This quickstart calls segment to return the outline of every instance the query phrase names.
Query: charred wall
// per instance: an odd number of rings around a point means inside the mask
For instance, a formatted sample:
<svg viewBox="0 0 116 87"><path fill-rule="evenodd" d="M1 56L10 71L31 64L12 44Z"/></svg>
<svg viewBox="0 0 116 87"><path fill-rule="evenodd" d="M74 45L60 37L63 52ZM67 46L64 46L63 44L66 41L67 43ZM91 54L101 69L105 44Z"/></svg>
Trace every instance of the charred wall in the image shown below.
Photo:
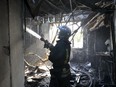
<svg viewBox="0 0 116 87"><path fill-rule="evenodd" d="M0 19L0 87L24 87L24 70L23 49L23 43L22 30L23 32L22 23L22 10L23 0L1 0L0 3L0 11L1 9L0 17L1 21Z"/></svg>

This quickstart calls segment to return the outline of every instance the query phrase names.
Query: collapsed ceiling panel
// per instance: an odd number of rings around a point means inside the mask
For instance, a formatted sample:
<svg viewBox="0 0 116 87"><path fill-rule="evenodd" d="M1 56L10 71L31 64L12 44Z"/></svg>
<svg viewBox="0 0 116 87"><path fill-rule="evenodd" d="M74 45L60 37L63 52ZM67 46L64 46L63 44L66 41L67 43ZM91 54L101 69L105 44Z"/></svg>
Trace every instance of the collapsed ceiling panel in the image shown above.
<svg viewBox="0 0 116 87"><path fill-rule="evenodd" d="M99 28L100 27L104 26L104 25L108 26L108 24L105 24L104 21L107 15L108 14L109 14L113 13L115 5L115 2L112 0L85 0L87 1L83 0L25 0L25 5L27 9L26 10L26 17L30 17L34 18L37 17L37 21L39 19L40 21L44 23L48 21L49 22L64 22L68 23L69 21L76 22L76 23L80 21L82 22L82 26L85 25L83 26L87 28L91 31ZM96 14L94 15L91 14ZM88 21L89 19L89 23Z"/></svg>
<svg viewBox="0 0 116 87"><path fill-rule="evenodd" d="M32 17L39 16L44 16L50 14L55 15L61 13L68 13L72 12L76 7L76 10L91 10L97 12L109 12L114 10L114 5L115 5L113 0L85 0L87 1L83 0L25 0L25 2L26 6L31 14Z"/></svg>

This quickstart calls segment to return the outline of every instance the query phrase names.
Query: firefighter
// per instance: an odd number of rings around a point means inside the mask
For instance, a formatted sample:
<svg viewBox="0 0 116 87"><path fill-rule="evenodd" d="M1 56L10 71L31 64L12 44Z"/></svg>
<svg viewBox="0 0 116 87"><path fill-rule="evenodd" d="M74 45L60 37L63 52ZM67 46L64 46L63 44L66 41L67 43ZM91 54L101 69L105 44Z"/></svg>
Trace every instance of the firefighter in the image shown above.
<svg viewBox="0 0 116 87"><path fill-rule="evenodd" d="M70 53L71 48L70 45L71 44L69 40L68 40L71 34L71 30L66 26L60 26L59 29L60 30L58 38L60 39L58 40L56 45L54 46L53 47L50 43L46 42L44 45L45 48L49 48L50 50L49 60L53 63L53 69L50 70L51 77L49 87L70 87L70 76L71 76L69 63Z"/></svg>

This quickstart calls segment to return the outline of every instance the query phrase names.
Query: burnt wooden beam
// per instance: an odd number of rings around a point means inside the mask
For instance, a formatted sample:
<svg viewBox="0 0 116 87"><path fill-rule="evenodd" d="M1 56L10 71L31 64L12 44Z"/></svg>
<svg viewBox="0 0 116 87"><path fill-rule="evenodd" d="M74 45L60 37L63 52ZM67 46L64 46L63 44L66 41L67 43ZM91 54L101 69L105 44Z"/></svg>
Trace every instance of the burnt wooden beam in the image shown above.
<svg viewBox="0 0 116 87"><path fill-rule="evenodd" d="M90 4L92 3L87 1L89 0L78 0L78 2L86 6L91 8L92 11L96 12L105 13L109 13L113 12L114 9L106 8L102 8L98 6L94 5L96 4Z"/></svg>
<svg viewBox="0 0 116 87"><path fill-rule="evenodd" d="M62 11L64 10L60 8L48 0L45 0L47 3L56 9L60 11Z"/></svg>
<svg viewBox="0 0 116 87"><path fill-rule="evenodd" d="M63 8L66 12L70 10L66 7L66 6L62 0L60 0L60 2L63 7Z"/></svg>
<svg viewBox="0 0 116 87"><path fill-rule="evenodd" d="M91 8L92 9L101 9L99 7L93 4L91 4L91 2L86 1L88 0L78 0L78 2L86 6Z"/></svg>
<svg viewBox="0 0 116 87"><path fill-rule="evenodd" d="M38 15L39 10L41 5L44 0L39 0L37 4L38 5L34 5L33 3L34 6L31 5L32 3L29 2L29 0L24 0L25 4L27 7L30 13L33 18Z"/></svg>

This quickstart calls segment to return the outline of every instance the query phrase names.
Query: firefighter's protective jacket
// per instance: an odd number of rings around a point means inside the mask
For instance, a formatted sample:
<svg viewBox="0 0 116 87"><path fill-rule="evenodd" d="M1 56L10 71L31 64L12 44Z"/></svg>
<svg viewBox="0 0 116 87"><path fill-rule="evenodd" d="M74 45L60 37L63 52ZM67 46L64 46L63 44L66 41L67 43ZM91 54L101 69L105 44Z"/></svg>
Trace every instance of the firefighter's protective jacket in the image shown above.
<svg viewBox="0 0 116 87"><path fill-rule="evenodd" d="M68 64L70 56L70 49L71 51L70 42L68 40L64 40L60 39L62 40L57 41L57 43L51 50L49 57L49 59L53 64L54 72L56 69L56 73L58 74L59 73L60 74L64 75L70 73L68 72L69 70L69 64ZM59 72L57 73L57 70ZM65 74L62 74L63 73Z"/></svg>

